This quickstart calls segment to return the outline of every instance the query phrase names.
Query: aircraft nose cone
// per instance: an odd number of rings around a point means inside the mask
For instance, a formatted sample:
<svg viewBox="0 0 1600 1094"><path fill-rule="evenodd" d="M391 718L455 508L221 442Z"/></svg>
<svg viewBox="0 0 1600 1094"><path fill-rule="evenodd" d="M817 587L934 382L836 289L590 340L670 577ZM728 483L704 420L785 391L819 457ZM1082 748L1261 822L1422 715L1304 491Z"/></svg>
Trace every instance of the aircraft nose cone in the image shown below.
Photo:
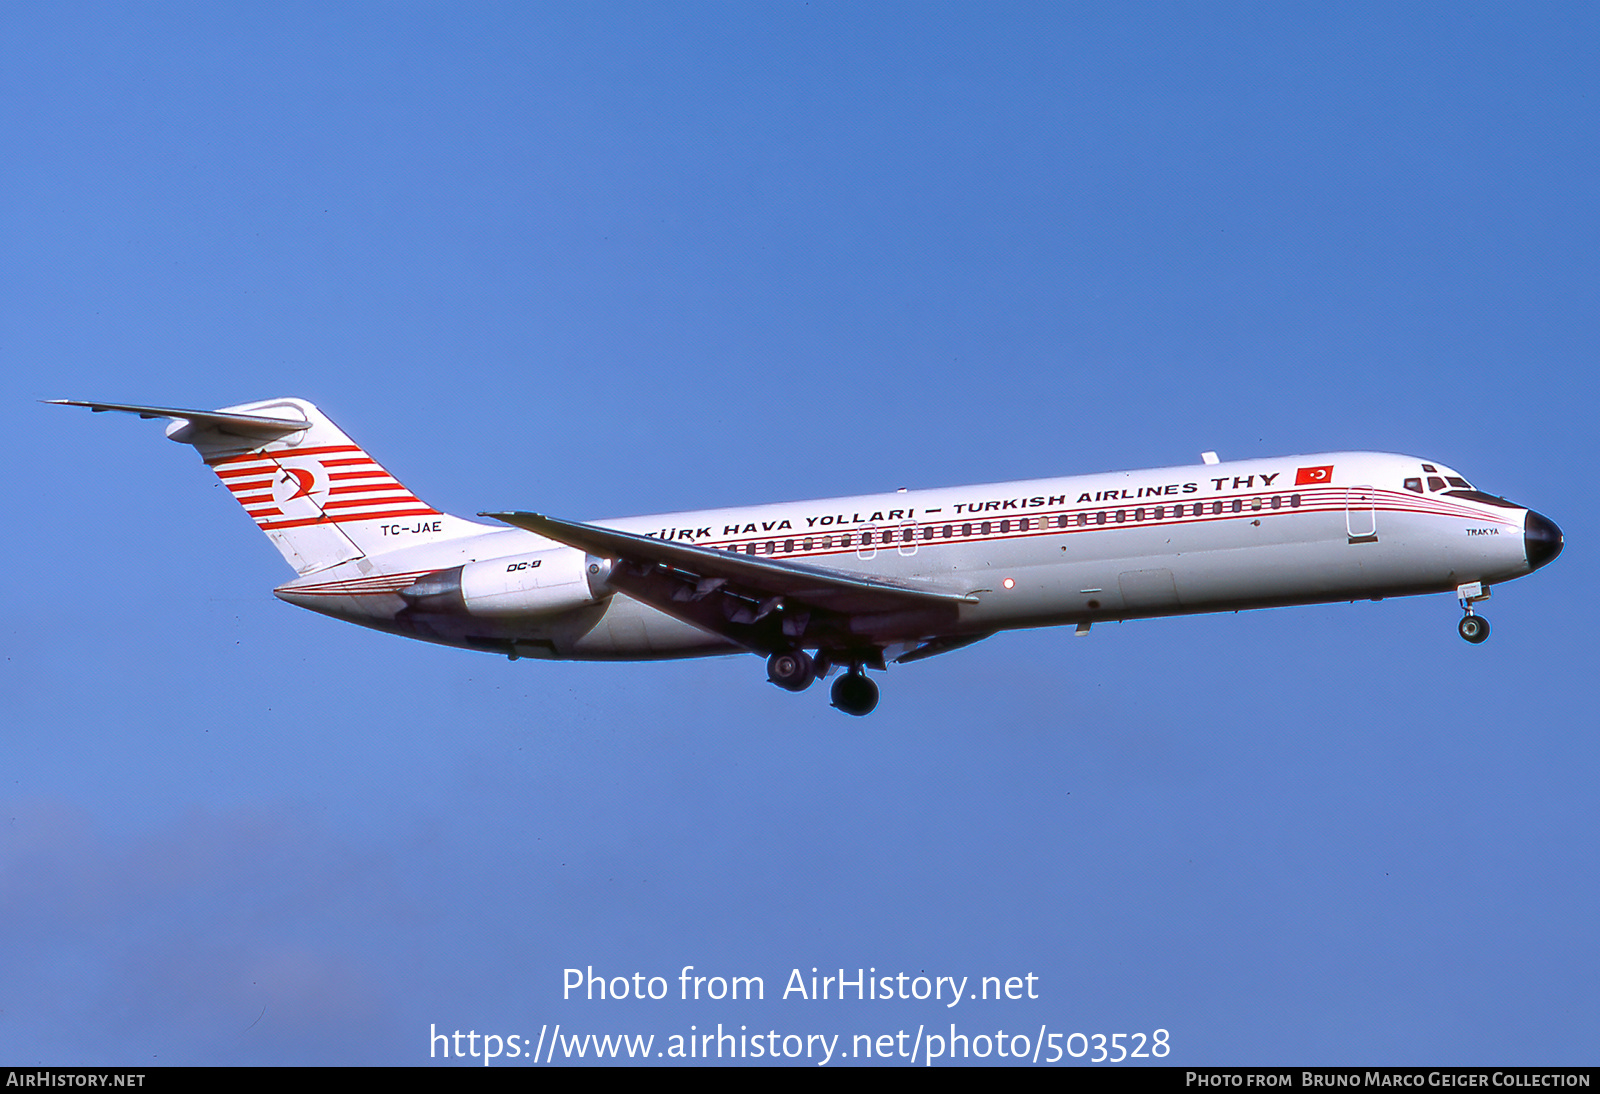
<svg viewBox="0 0 1600 1094"><path fill-rule="evenodd" d="M1564 543L1562 532L1555 523L1534 511L1528 510L1525 522L1525 552L1530 569L1537 569L1554 559L1562 550Z"/></svg>

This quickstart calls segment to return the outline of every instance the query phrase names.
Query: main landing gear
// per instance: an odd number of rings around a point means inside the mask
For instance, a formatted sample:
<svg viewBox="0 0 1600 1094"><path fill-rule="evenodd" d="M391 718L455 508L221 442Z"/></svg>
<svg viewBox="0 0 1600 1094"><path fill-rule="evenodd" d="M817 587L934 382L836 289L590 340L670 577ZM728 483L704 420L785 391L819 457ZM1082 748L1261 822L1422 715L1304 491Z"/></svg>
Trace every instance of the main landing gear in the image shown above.
<svg viewBox="0 0 1600 1094"><path fill-rule="evenodd" d="M854 662L849 671L838 678L831 688L832 705L842 712L855 716L863 716L875 710L879 700L879 688L866 674L860 662ZM807 689L817 678L818 663L803 650L775 652L769 657L767 663L769 682L787 690L798 692ZM836 663L824 656L823 670Z"/></svg>
<svg viewBox="0 0 1600 1094"><path fill-rule="evenodd" d="M812 658L802 650L777 652L770 656L767 664L770 682L784 689L797 692L802 691L809 687L815 678L815 666Z"/></svg>
<svg viewBox="0 0 1600 1094"><path fill-rule="evenodd" d="M1464 640L1474 644L1480 644L1488 638L1490 631L1489 622L1485 618L1474 613L1473 605L1475 601L1488 598L1490 591L1479 582L1459 586L1457 590L1458 599L1465 613L1458 625L1458 632Z"/></svg>
<svg viewBox="0 0 1600 1094"><path fill-rule="evenodd" d="M856 716L863 716L872 712L879 702L879 690L876 684L868 678L859 666L855 666L846 674L840 676L833 685L831 691L832 706L845 713Z"/></svg>

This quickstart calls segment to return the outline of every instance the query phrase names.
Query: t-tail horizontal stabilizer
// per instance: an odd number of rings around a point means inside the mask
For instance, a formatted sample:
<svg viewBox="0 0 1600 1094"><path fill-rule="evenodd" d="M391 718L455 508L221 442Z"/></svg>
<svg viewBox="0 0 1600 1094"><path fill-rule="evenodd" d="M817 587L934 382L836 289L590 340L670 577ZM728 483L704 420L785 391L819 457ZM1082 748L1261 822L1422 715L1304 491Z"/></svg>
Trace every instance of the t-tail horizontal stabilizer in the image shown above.
<svg viewBox="0 0 1600 1094"><path fill-rule="evenodd" d="M207 431L249 439L261 444L307 430L312 424L303 418L288 418L272 416L138 405L67 400L46 400L48 404L85 407L96 413L111 411L137 414L144 419L168 418L185 424L167 431L169 438L182 443L193 443L200 432Z"/></svg>
<svg viewBox="0 0 1600 1094"><path fill-rule="evenodd" d="M430 543L483 534L485 526L445 514L422 502L307 400L282 398L210 410L71 400L49 400L53 404L171 419L166 431L170 439L193 446L213 472L299 574L309 574L351 561Z"/></svg>

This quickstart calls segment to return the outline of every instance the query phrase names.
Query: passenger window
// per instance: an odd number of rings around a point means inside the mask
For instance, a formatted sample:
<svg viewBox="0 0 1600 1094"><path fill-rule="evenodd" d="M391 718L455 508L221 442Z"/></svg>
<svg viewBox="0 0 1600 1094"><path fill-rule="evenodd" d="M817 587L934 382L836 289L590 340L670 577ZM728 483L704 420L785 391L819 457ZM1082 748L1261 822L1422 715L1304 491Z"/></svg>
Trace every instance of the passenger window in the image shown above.
<svg viewBox="0 0 1600 1094"><path fill-rule="evenodd" d="M991 528L991 521L983 521L980 525L980 534L985 536L990 534Z"/></svg>
<svg viewBox="0 0 1600 1094"><path fill-rule="evenodd" d="M784 553L792 553L794 549L794 539L789 539L784 541L783 549Z"/></svg>
<svg viewBox="0 0 1600 1094"><path fill-rule="evenodd" d="M1297 493L1291 496L1290 503L1291 508L1298 508L1301 504L1301 495Z"/></svg>
<svg viewBox="0 0 1600 1094"><path fill-rule="evenodd" d="M813 548L813 540L807 536L802 542L804 551L810 552Z"/></svg>
<svg viewBox="0 0 1600 1094"><path fill-rule="evenodd" d="M947 524L943 526L942 533L943 538L948 539L952 537L953 531L952 525Z"/></svg>
<svg viewBox="0 0 1600 1094"><path fill-rule="evenodd" d="M1126 518L1126 511L1120 509L1116 511L1115 520L1118 522L1125 522Z"/></svg>
<svg viewBox="0 0 1600 1094"><path fill-rule="evenodd" d="M1010 520L1003 520L1000 524L1000 532L1003 534L1009 534L1011 530L1011 524Z"/></svg>
<svg viewBox="0 0 1600 1094"><path fill-rule="evenodd" d="M1275 510L1281 508L1281 496L1274 495L1271 499L1271 508Z"/></svg>
<svg viewBox="0 0 1600 1094"><path fill-rule="evenodd" d="M1232 501L1231 508L1233 512L1237 513L1242 511L1242 500L1237 498Z"/></svg>
<svg viewBox="0 0 1600 1094"><path fill-rule="evenodd" d="M1100 511L1095 514L1095 523L1098 525L1104 525L1106 522L1106 511Z"/></svg>
<svg viewBox="0 0 1600 1094"><path fill-rule="evenodd" d="M1135 509L1134 518L1137 521L1142 521L1145 517L1145 510L1141 507Z"/></svg>
<svg viewBox="0 0 1600 1094"><path fill-rule="evenodd" d="M972 524L970 523L964 523L961 527L961 537L966 538L972 536Z"/></svg>

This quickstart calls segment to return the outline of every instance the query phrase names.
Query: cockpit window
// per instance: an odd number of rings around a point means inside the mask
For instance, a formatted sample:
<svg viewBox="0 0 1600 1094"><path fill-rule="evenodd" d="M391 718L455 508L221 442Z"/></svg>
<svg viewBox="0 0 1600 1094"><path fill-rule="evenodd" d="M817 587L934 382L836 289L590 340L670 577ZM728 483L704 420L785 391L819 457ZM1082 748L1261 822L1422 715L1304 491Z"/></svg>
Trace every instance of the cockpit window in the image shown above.
<svg viewBox="0 0 1600 1094"><path fill-rule="evenodd" d="M1422 466L1422 470L1429 473L1436 473L1437 471L1436 467L1431 464L1424 463Z"/></svg>
<svg viewBox="0 0 1600 1094"><path fill-rule="evenodd" d="M1456 476L1446 476L1450 485L1462 489L1472 489L1471 485L1465 480Z"/></svg>
<svg viewBox="0 0 1600 1094"><path fill-rule="evenodd" d="M1424 492L1421 478L1412 477L1404 480L1404 488L1420 494Z"/></svg>
<svg viewBox="0 0 1600 1094"><path fill-rule="evenodd" d="M1442 478L1435 476L1429 476L1428 481L1429 491L1436 492L1445 489L1446 483Z"/></svg>

